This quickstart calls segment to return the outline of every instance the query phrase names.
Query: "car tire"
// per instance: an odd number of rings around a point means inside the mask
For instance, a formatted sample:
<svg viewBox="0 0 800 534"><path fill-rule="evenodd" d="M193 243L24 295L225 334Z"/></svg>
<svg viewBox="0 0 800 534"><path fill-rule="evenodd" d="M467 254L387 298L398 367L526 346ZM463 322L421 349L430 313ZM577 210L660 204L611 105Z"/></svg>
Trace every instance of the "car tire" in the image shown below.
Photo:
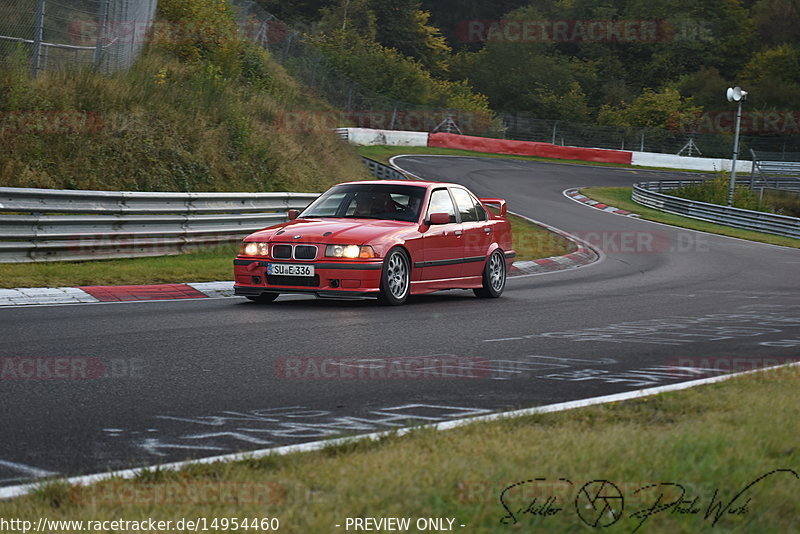
<svg viewBox="0 0 800 534"><path fill-rule="evenodd" d="M400 248L395 248L390 250L385 259L381 275L380 290L378 295L378 299L381 304L397 306L405 303L410 293L411 266L409 258L406 252Z"/></svg>
<svg viewBox="0 0 800 534"><path fill-rule="evenodd" d="M259 304L265 304L273 302L279 295L278 293L262 293L261 295L255 296L247 296L246 298L249 300Z"/></svg>
<svg viewBox="0 0 800 534"><path fill-rule="evenodd" d="M489 257L486 262L483 272L481 289L473 289L476 296L482 298L497 298L501 296L504 290L507 276L505 258L503 254L500 250L495 250Z"/></svg>

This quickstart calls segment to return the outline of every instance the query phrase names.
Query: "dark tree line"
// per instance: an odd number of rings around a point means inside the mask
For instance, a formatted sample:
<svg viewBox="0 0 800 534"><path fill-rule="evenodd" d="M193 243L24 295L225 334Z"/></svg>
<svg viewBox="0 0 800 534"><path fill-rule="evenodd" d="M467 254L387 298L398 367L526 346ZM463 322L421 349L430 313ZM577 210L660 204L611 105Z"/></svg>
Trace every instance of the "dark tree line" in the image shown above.
<svg viewBox="0 0 800 534"><path fill-rule="evenodd" d="M492 110L525 113L538 118L597 122L620 125L663 127L701 111L728 109L723 93L728 86L740 85L750 91L749 110L795 110L800 104L800 0L670 0L655 2L648 0L538 0L499 0L492 2L472 0L258 0L268 10L290 22L302 24L327 45L327 51L346 72L360 82L371 73L370 57L395 53L394 61L411 62L435 80L459 83L462 98L465 86L486 97ZM398 91L398 87L372 86L377 91ZM413 83L405 95L413 102Z"/></svg>

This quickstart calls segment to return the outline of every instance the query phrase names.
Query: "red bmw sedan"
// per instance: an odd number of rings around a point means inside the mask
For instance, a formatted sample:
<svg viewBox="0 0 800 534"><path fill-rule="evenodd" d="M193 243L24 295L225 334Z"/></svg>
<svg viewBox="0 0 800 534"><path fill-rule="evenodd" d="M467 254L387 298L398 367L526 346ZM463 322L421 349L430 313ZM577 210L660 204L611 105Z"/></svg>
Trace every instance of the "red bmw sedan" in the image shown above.
<svg viewBox="0 0 800 534"><path fill-rule="evenodd" d="M258 303L272 302L282 293L308 293L319 297L348 298L375 297L387 305L402 305L410 296L448 289L472 289L478 297L497 298L504 292L507 271L515 257L510 223L506 218L506 203L503 199L478 198L463 186L449 183L406 181L363 181L339 184L327 191L300 213L290 210L289 221L251 234L243 241L240 252L234 261L235 293ZM485 205L496 205L497 215L488 210Z"/></svg>

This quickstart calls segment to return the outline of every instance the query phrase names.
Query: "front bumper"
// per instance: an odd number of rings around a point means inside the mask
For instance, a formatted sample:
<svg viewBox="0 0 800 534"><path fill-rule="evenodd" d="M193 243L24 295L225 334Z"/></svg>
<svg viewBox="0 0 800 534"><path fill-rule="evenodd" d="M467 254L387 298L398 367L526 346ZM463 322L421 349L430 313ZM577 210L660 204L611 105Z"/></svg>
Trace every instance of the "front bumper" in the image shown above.
<svg viewBox="0 0 800 534"><path fill-rule="evenodd" d="M377 297L380 287L382 260L362 261L316 261L310 262L290 261L273 261L241 257L234 259L235 294L243 296L258 296L264 293L288 293L311 294L328 298L344 298ZM267 263L280 264L302 264L314 266L315 274L314 278L279 276L267 275Z"/></svg>

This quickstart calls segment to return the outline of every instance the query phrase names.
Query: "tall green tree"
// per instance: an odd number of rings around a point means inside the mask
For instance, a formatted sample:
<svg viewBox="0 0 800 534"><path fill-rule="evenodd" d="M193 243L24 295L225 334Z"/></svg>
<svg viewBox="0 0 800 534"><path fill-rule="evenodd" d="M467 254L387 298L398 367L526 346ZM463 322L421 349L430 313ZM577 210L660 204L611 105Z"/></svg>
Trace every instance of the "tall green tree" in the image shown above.
<svg viewBox="0 0 800 534"><path fill-rule="evenodd" d="M377 36L377 18L374 12L370 7L370 0L338 0L331 5L320 10L320 20L318 28L320 32L330 34L336 31L349 31L371 40L375 40Z"/></svg>
<svg viewBox="0 0 800 534"><path fill-rule="evenodd" d="M796 0L760 0L753 8L753 16L758 32L759 39L763 42L773 45L784 43L800 43L800 3Z"/></svg>
<svg viewBox="0 0 800 534"><path fill-rule="evenodd" d="M748 101L750 106L756 109L767 109L796 110L800 99L800 44L783 44L759 52L753 55L745 67L740 77L742 86L749 91Z"/></svg>
<svg viewBox="0 0 800 534"><path fill-rule="evenodd" d="M296 25L304 25L309 24L317 20L321 9L329 6L334 3L330 0L255 0L261 7L279 19L289 24Z"/></svg>
<svg viewBox="0 0 800 534"><path fill-rule="evenodd" d="M419 0L370 0L370 7L376 17L378 27L377 41L384 46L398 50L402 54L415 58L423 64L426 68L435 72L440 72L446 70L448 57L451 49L442 35L439 29L429 24L430 13L421 10Z"/></svg>
<svg viewBox="0 0 800 534"><path fill-rule="evenodd" d="M603 124L622 126L665 128L675 129L682 124L686 124L699 115L703 108L694 105L692 98L683 98L675 88L666 88L658 93L648 88L628 106L616 109L609 106L604 106L598 115L598 121Z"/></svg>

